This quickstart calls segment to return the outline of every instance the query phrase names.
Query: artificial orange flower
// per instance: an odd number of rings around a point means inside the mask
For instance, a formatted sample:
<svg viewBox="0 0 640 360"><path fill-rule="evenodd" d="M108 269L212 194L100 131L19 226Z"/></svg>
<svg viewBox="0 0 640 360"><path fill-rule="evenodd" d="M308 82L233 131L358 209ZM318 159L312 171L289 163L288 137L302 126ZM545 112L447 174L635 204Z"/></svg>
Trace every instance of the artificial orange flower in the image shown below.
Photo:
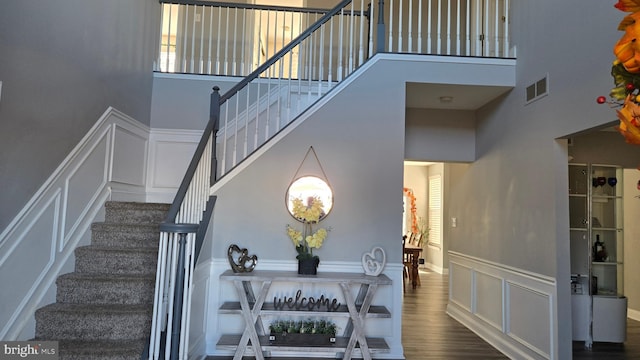
<svg viewBox="0 0 640 360"><path fill-rule="evenodd" d="M619 0L614 6L618 9L625 12L633 12L640 11L640 0Z"/></svg>
<svg viewBox="0 0 640 360"><path fill-rule="evenodd" d="M640 128L638 118L640 115L640 105L632 101L630 96L628 96L625 101L622 109L616 111L618 117L621 123L616 128L624 137L627 143L638 145L640 145Z"/></svg>
<svg viewBox="0 0 640 360"><path fill-rule="evenodd" d="M640 72L640 12L637 12L627 16L620 24L621 30L625 30L625 33L615 45L613 51L618 60L621 62L626 70L631 73L636 73Z"/></svg>

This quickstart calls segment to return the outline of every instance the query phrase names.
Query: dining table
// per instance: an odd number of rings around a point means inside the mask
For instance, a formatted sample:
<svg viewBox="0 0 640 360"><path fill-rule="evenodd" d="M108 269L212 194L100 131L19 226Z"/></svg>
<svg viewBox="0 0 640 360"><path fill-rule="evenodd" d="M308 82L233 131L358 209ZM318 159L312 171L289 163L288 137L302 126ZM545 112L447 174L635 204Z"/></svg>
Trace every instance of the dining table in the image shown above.
<svg viewBox="0 0 640 360"><path fill-rule="evenodd" d="M405 255L407 255L411 263L411 275L410 277L413 290L417 288L418 282L418 278L419 274L418 270L419 266L419 256L422 251L422 247L412 244L406 243L403 250Z"/></svg>

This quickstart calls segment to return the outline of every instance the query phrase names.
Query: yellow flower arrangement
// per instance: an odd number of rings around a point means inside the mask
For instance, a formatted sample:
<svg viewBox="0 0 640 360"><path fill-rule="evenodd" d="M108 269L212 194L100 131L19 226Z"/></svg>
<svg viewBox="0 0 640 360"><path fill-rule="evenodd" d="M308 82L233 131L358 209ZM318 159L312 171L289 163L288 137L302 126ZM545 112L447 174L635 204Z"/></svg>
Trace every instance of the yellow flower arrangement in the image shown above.
<svg viewBox="0 0 640 360"><path fill-rule="evenodd" d="M328 230L324 228L319 228L314 232L312 226L318 223L324 215L323 204L322 200L316 196L312 196L307 199L307 205L303 203L302 199L298 198L293 199L293 206L292 213L295 218L302 222L303 226L302 230L297 230L290 225L287 225L287 233L298 253L296 258L300 260L314 257L313 253L313 249L319 249L322 245L328 234Z"/></svg>

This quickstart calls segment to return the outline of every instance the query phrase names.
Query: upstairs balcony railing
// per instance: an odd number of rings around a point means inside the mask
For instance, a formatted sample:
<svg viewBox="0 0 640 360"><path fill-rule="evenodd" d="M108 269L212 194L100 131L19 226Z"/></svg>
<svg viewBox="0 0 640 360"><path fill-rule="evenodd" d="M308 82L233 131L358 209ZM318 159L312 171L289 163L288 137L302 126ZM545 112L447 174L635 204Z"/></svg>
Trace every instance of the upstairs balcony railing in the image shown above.
<svg viewBox="0 0 640 360"><path fill-rule="evenodd" d="M162 28L156 66L157 71L171 73L203 74L244 77L249 74L326 13L326 9L302 8L199 1L162 1ZM364 57L372 56L373 51L372 44L382 38L384 52L463 56L515 58L515 50L510 44L510 0L385 0L383 6L385 33L380 36L367 30L360 40ZM339 37L346 39L350 30L359 28L361 22L366 24L371 7L379 7L378 0L367 1L362 11L344 12L346 26L340 34L337 24L332 33L323 35L335 37L334 45L340 42ZM324 67L336 63L328 60L330 49L324 48ZM305 74L297 74L294 63L292 77L308 77L311 71L305 68ZM327 5L335 5L339 1L326 1ZM331 72L326 68L323 73L328 76ZM310 64L316 68L320 64Z"/></svg>

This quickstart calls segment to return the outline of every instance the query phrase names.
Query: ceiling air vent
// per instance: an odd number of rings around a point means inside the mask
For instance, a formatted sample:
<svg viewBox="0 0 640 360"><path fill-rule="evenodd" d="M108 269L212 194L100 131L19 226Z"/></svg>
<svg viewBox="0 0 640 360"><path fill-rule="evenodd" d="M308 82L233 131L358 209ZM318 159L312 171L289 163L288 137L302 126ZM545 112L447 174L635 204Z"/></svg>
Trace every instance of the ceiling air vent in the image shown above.
<svg viewBox="0 0 640 360"><path fill-rule="evenodd" d="M530 85L526 89L526 104L530 103L548 94L548 84L547 79L548 75L543 78L537 81Z"/></svg>

